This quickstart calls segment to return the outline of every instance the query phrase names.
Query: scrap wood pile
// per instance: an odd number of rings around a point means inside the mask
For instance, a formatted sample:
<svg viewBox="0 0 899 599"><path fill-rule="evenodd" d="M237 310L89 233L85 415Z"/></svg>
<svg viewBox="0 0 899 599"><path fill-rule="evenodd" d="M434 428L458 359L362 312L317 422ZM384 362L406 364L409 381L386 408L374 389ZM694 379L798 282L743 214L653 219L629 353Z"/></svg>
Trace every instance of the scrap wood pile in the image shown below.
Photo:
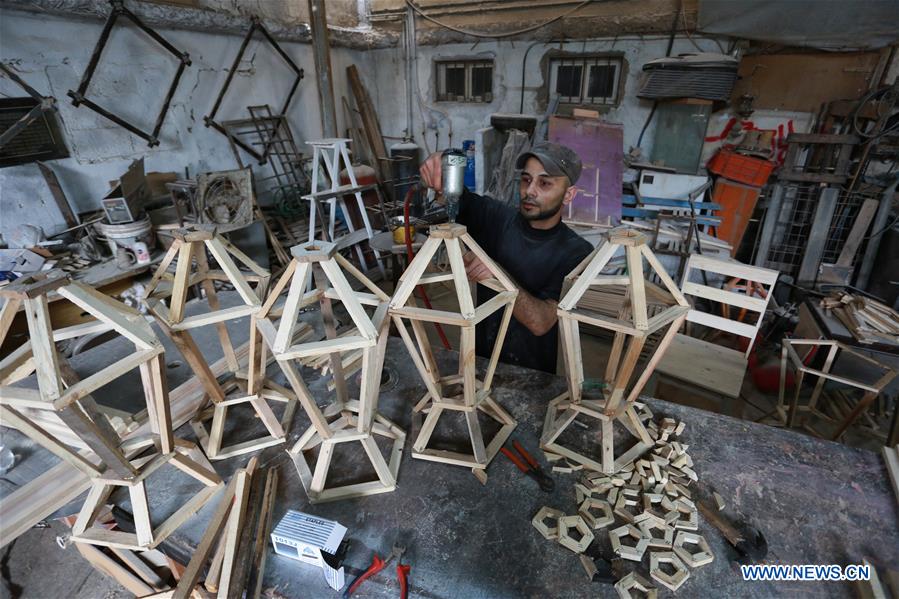
<svg viewBox="0 0 899 599"><path fill-rule="evenodd" d="M597 571L596 565L585 553L595 540L599 530L607 529L613 552L617 558L643 564L645 556L649 577L675 592L690 576L691 570L712 562L714 558L708 543L698 532L698 510L689 486L698 479L687 446L679 441L686 424L667 417L656 423L648 406L635 402L641 420L648 421L647 429L655 445L650 452L611 475L590 471L574 485L578 512L570 515L545 505L534 517L531 524L547 539L555 542L578 554L591 580ZM631 590L647 593L656 589L636 569L621 578L615 586L621 597L630 597ZM546 455L549 460L556 461L556 455Z"/></svg>
<svg viewBox="0 0 899 599"><path fill-rule="evenodd" d="M880 302L869 298L844 292L837 292L821 300L820 305L826 312L831 313L847 328L857 341L865 344L878 343L899 344L899 313Z"/></svg>

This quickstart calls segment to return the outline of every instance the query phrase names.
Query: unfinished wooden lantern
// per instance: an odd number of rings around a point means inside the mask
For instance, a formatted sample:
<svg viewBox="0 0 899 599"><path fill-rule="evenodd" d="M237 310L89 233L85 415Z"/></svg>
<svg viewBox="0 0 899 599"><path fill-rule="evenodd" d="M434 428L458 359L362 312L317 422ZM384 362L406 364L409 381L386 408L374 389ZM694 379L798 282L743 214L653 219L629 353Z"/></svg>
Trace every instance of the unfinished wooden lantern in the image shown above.
<svg viewBox="0 0 899 599"><path fill-rule="evenodd" d="M518 291L513 282L473 239L462 225L450 223L432 227L429 237L402 276L390 305L390 313L428 390L426 394L415 407L415 412L428 412L412 448L412 457L481 469L488 465L518 424L490 395L491 385ZM440 374L424 328L426 322L461 327L458 374L444 377ZM467 425L472 448L471 454L427 448L428 443L442 414L448 410L463 413ZM413 296L415 286L453 280L461 313L455 313L418 307ZM483 380L478 380L476 369L475 325L500 309L504 311L496 341ZM475 308L463 258L463 248L467 248L478 257L494 277L479 282L498 293L495 297ZM426 269L441 245L446 248L451 272L425 274ZM502 427L486 446L478 418L478 410L497 421ZM403 320L409 320L415 337L413 342Z"/></svg>
<svg viewBox="0 0 899 599"><path fill-rule="evenodd" d="M209 458L215 460L225 459L282 443L296 408L296 398L290 391L265 377L266 348L257 332L256 314L262 307L260 296L264 296L270 277L270 273L216 232L215 228L195 226L173 232L175 240L156 271L145 292L145 302L164 332L172 339L202 384L211 404L198 412L191 424ZM229 408L248 403L265 426L267 435L223 447L223 441ZM231 374L223 384L219 384L189 330L209 325L215 326ZM225 322L248 316L251 320L248 369L241 371ZM184 317L188 287L202 285L211 312ZM215 288L215 281L227 282L234 286L244 305L222 309ZM280 421L274 413L268 401L282 402L286 404ZM218 265L218 269L210 269L207 250ZM174 262L174 276L167 271ZM248 270L241 270L236 263L241 263ZM212 417L208 430L204 422Z"/></svg>
<svg viewBox="0 0 899 599"><path fill-rule="evenodd" d="M684 321L690 306L656 257L646 245L645 235L626 228L618 228L610 232L608 241L599 247L570 273L571 286L558 305L559 328L569 390L550 402L541 439L541 447L598 471L612 474L652 447L653 442L634 409L633 405L671 341ZM600 398L585 398L583 394L584 376L579 333L581 323L613 331L615 335ZM558 440L561 434L581 415L600 420L601 461L562 446ZM607 285L625 286L629 304L622 309L617 319L607 317L578 305L590 287ZM671 305L650 317L647 311L647 283L644 279L644 259L658 277L673 300ZM632 376L650 335L667 327L662 337L637 380L631 384ZM616 459L614 445L614 422L619 422L638 441ZM623 249L626 259L627 275L601 275L602 271L619 249Z"/></svg>
<svg viewBox="0 0 899 599"><path fill-rule="evenodd" d="M20 306L24 306L28 327L29 340L5 358L0 365L0 410L4 424L13 425L41 445L92 478L92 486L73 529L73 541L137 549L155 546L208 501L222 482L194 445L174 438L169 407L163 348L149 325L139 312L83 284L70 281L66 275L52 272L23 278L0 291L6 301L0 313L0 344L5 339L10 324ZM151 434L143 437L124 439L107 418L91 394L135 368L140 370ZM57 353L55 342L86 334L112 330L135 344L134 353L81 380ZM152 528L145 480L163 465L172 465L206 486L157 528ZM128 533L90 527L100 508L116 486L127 487L130 496L136 532ZM56 330L50 324L47 295L52 290L97 320ZM93 455L73 449L45 429L49 411L92 451ZM13 385L32 373L36 374L38 390Z"/></svg>
<svg viewBox="0 0 899 599"><path fill-rule="evenodd" d="M290 450L303 485L311 502L316 503L394 491L406 432L377 412L381 376L387 339L389 297L338 252L335 244L316 240L291 248L293 259L272 290L258 317L259 329L311 421L311 425ZM377 476L376 480L326 488L333 453L338 444L355 441L360 443ZM335 390L335 400L327 413L340 415L330 423L324 412L319 408L299 373L294 360L329 355ZM324 322L326 339L294 344L292 340L301 308L318 303ZM343 367L344 353L362 351L362 367L358 400L351 400ZM332 303L336 301L341 303L353 324L352 329L338 337ZM277 329L271 319L275 301L290 284ZM386 438L391 446L386 459L377 444L376 437ZM344 272L357 279L368 291L354 291ZM304 453L320 446L313 470ZM364 306L374 308L373 317L368 315Z"/></svg>

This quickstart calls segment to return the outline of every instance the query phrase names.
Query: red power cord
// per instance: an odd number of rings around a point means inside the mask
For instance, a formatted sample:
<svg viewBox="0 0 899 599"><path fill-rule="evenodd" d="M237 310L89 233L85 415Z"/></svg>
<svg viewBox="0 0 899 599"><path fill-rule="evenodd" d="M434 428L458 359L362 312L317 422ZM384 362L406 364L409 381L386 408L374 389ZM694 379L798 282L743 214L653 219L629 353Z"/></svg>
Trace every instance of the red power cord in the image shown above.
<svg viewBox="0 0 899 599"><path fill-rule="evenodd" d="M412 185L406 193L404 203L404 224L405 242L407 253L407 257L410 265L414 257L410 225L410 202L413 192L418 189L418 185ZM451 350L451 346L440 324L438 323L433 323L443 345L447 350ZM432 306L423 286L419 284L416 288L417 294L422 300L427 309L432 309Z"/></svg>

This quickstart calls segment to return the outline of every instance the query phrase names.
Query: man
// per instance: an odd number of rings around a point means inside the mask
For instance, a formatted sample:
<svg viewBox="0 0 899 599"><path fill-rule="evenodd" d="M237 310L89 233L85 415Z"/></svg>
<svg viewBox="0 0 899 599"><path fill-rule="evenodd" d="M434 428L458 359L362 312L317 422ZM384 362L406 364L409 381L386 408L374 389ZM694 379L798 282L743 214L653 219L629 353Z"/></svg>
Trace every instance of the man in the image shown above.
<svg viewBox="0 0 899 599"><path fill-rule="evenodd" d="M457 222L466 226L469 234L517 283L519 292L500 357L501 361L552 373L556 371L558 337L556 309L565 276L593 250L592 246L561 222L563 207L573 201L582 163L574 151L558 144L543 142L517 157L516 168L522 170L520 185L520 204L518 209L465 190L460 200ZM488 357L496 339L502 314L500 310L476 326L477 354ZM434 153L420 167L422 185L438 191L442 190L441 153ZM465 257L467 277L474 282L491 277L486 267L469 252ZM494 291L478 284L477 299L479 306L495 295Z"/></svg>

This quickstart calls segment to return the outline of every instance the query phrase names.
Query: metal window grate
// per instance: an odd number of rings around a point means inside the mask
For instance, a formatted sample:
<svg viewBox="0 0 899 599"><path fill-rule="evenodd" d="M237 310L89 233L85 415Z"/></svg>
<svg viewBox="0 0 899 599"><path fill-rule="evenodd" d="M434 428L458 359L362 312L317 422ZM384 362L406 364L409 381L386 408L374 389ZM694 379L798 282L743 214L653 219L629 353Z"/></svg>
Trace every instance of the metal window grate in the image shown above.
<svg viewBox="0 0 899 599"><path fill-rule="evenodd" d="M817 182L785 186L783 201L776 223L770 249L765 261L765 266L776 269L791 276L797 276L807 247L816 208L822 189ZM839 194L833 216L828 229L827 239L821 259L823 263L836 263L863 202L867 199L879 200L880 196L876 193L857 191L849 193L844 190ZM770 194L770 188L766 188L765 195Z"/></svg>
<svg viewBox="0 0 899 599"><path fill-rule="evenodd" d="M27 163L68 157L68 152L62 138L56 112L48 111L40 115L0 148L0 167L4 167ZM29 97L9 98L0 99L0 132L6 131L38 105L37 101Z"/></svg>
<svg viewBox="0 0 899 599"><path fill-rule="evenodd" d="M616 57L600 56L589 56L585 57L551 59L550 88L559 98L561 104L616 105L618 100L622 59Z"/></svg>
<svg viewBox="0 0 899 599"><path fill-rule="evenodd" d="M844 190L839 196L830 227L826 244L822 257L822 262L832 264L836 262L847 240L850 231L854 224L860 209L865 200L870 199L880 201L881 195L876 193L854 192L847 194Z"/></svg>
<svg viewBox="0 0 899 599"><path fill-rule="evenodd" d="M492 60L460 60L456 61L436 61L437 77L437 101L446 102L459 102L488 103L493 100L492 90L493 70L494 64Z"/></svg>

